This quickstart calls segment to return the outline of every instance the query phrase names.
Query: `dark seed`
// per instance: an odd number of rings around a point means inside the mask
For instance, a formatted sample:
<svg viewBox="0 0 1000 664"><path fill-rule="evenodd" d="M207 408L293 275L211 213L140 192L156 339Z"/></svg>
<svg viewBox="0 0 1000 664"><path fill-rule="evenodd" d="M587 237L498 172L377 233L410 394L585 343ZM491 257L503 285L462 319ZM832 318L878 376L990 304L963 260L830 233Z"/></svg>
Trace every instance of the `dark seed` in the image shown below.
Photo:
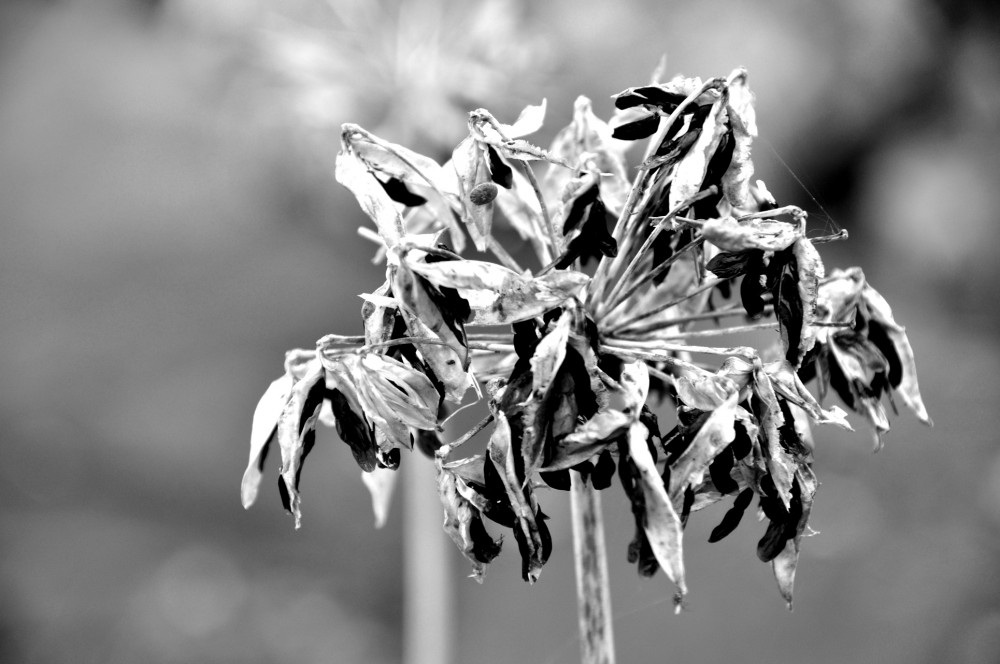
<svg viewBox="0 0 1000 664"><path fill-rule="evenodd" d="M497 197L498 191L497 185L491 182L484 182L475 186L471 191L469 195L469 200L475 205L482 206L490 203Z"/></svg>

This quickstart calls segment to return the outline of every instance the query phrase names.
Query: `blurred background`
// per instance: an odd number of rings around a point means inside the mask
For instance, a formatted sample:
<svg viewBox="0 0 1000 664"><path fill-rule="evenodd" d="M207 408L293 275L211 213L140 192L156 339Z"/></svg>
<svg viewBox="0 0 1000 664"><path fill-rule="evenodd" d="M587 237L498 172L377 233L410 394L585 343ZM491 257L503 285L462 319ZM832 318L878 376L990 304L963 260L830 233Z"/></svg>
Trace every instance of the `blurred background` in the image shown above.
<svg viewBox="0 0 1000 664"><path fill-rule="evenodd" d="M285 349L306 346L326 332L360 333L358 294L381 282L356 204L331 176L340 122L355 121L384 137L440 157L463 135L465 111L484 105L509 122L525 104L549 98L543 145L570 119L573 98L586 93L607 118L615 91L645 83L663 53L669 74L711 77L745 65L758 98L757 171L778 198L812 210L814 223L848 228L852 240L823 247L828 268L858 264L890 302L914 345L933 430L901 412L881 454L871 455L869 436L817 431L820 489L813 524L821 534L804 542L793 613L786 612L769 570L753 553L763 528L750 520L721 544L705 543L725 507L695 514L686 534L689 610L674 617L666 578L640 579L624 557L633 522L618 489L604 492L619 662L845 662L986 664L1000 661L1000 351L996 303L1000 150L1000 23L995 3L983 1L620 0L616 3L422 0L5 0L0 6L0 530L0 662L396 663L403 658L404 509L398 495L385 528L373 529L369 498L345 445L324 431L304 475L305 525L296 533L269 479L255 508L243 511L238 495L256 400L280 371ZM578 662L568 504L562 493L542 497L556 539L554 556L535 588L523 585L512 540L479 587L449 543L446 556L455 594L455 662Z"/></svg>

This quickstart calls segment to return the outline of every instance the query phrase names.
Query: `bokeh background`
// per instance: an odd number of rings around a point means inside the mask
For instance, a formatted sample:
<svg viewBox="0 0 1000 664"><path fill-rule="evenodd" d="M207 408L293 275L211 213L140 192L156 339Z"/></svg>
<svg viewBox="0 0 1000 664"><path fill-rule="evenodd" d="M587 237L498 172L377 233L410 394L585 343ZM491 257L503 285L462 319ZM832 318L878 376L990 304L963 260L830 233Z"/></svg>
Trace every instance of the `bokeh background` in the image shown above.
<svg viewBox="0 0 1000 664"><path fill-rule="evenodd" d="M396 663L404 658L404 521L413 508L397 497L385 528L373 529L368 497L344 444L323 432L304 475L306 525L296 533L269 484L251 512L241 509L238 492L256 399L281 370L283 352L331 332L360 332L358 294L380 283L355 202L331 177L339 123L354 120L390 139L441 156L462 136L464 111L484 104L505 120L546 95L550 110L542 144L569 120L572 99L586 93L606 118L612 93L644 82L664 52L668 72L711 77L745 64L758 99L757 170L780 200L811 209L816 224L847 227L851 241L823 246L828 266L860 264L909 329L934 430L901 412L881 454L872 455L868 436L817 432L820 491L813 523L821 534L804 542L794 613L788 613L754 547L762 527L750 520L721 544L704 542L724 507L694 515L685 540L691 594L687 612L673 616L667 579L641 580L624 559L632 518L615 488L605 498L619 662L845 662L986 664L1000 661L1000 313L996 305L1000 148L1000 27L994 3L969 0L781 0L469 2L446 0L5 0L0 15L0 662ZM577 662L571 541L564 495L544 497L557 551L535 588L523 585L511 541L480 587L448 545L455 623L448 645L459 663Z"/></svg>

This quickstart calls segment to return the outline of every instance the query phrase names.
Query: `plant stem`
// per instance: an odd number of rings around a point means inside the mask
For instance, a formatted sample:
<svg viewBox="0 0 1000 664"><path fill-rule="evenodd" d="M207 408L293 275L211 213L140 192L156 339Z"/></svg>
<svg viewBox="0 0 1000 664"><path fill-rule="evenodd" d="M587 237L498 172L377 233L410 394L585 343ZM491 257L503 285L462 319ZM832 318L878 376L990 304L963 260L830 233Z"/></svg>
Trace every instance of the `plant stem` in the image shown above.
<svg viewBox="0 0 1000 664"><path fill-rule="evenodd" d="M456 661L454 655L455 634L454 577L452 563L455 549L441 530L441 505L434 490L435 483L434 464L420 463L423 459L407 459L400 471L404 473L403 564L404 589L403 598L403 664L451 664Z"/></svg>
<svg viewBox="0 0 1000 664"><path fill-rule="evenodd" d="M526 161L522 161L521 164L526 176L536 195L539 204L543 222L551 244L552 255L558 258L561 252L561 245L559 236L549 213L537 179L531 167ZM542 256L542 263L546 262Z"/></svg>
<svg viewBox="0 0 1000 664"><path fill-rule="evenodd" d="M600 496L598 492L575 471L571 471L571 503L579 628L581 644L581 664L615 664L612 616Z"/></svg>

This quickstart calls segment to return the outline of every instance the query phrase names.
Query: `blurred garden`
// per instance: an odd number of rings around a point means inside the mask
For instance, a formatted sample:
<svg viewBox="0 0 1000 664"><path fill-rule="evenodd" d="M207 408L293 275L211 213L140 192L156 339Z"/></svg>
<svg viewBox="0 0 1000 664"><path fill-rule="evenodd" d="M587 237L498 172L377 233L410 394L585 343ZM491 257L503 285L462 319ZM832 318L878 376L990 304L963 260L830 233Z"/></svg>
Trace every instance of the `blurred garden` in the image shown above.
<svg viewBox="0 0 1000 664"><path fill-rule="evenodd" d="M280 508L273 458L257 505L245 512L238 497L256 402L281 371L285 349L310 346L326 332L361 333L359 293L372 291L384 278L357 226L370 225L350 193L332 179L341 123L349 121L443 161L466 132L465 112L483 105L504 121L547 97L548 115L537 142L544 145L570 120L576 95L590 96L599 117L611 115L611 94L646 82L664 54L667 73L709 78L745 65L757 100L756 169L780 202L803 206L816 228L846 228L851 239L823 247L827 267L858 265L889 302L913 343L933 430L901 411L878 455L858 417L855 434L817 430L816 470L822 484L812 522L820 534L804 541L792 614L753 551L763 525L750 522L720 544L705 541L724 510L719 505L692 519L686 533L690 593L684 613L672 614L673 588L663 574L644 580L624 558L633 526L626 499L609 491L604 503L618 655L621 662L842 662L991 664L1000 650L1000 308L996 307L1000 238L1000 12L989 2L929 0L758 0L571 2L416 0L9 0L0 6L0 495L0 662L390 663L403 660L405 490L398 491L385 527L374 529L369 496L349 452L333 430L321 430L302 482L307 514L301 531ZM579 657L568 501L551 496L553 557L537 585L523 584L512 537L480 586L450 543L446 551L456 622L449 647L456 663L573 663Z"/></svg>

